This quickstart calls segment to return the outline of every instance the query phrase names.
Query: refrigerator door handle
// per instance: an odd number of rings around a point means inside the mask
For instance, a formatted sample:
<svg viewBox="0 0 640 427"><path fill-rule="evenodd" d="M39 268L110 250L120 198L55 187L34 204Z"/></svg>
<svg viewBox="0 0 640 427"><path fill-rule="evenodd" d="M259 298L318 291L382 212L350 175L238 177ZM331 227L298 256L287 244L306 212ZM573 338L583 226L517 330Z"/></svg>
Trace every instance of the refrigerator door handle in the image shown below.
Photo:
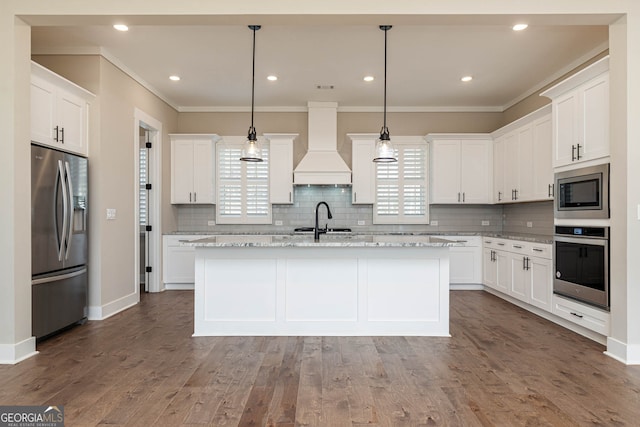
<svg viewBox="0 0 640 427"><path fill-rule="evenodd" d="M62 191L63 205L63 223L59 249L58 254L58 260L62 262L62 257L64 253L64 248L66 247L66 243L68 222L68 202L67 185L65 181L65 174L63 168L62 160L58 160L58 172L60 179Z"/></svg>
<svg viewBox="0 0 640 427"><path fill-rule="evenodd" d="M65 259L68 259L69 254L72 242L73 226L74 211L73 194L73 189L71 175L68 161L65 161L66 180L68 187L68 202L67 209L68 225L66 246Z"/></svg>
<svg viewBox="0 0 640 427"><path fill-rule="evenodd" d="M37 279L32 280L32 285L36 285L53 282L67 279L82 275L86 273L88 269L84 268L83 269L73 272L62 275L53 276Z"/></svg>

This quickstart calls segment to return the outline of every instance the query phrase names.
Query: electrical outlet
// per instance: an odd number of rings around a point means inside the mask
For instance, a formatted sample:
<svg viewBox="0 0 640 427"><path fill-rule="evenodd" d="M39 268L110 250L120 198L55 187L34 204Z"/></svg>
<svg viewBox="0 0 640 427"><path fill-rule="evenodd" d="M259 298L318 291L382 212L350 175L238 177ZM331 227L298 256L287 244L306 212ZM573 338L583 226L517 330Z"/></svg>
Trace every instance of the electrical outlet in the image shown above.
<svg viewBox="0 0 640 427"><path fill-rule="evenodd" d="M488 220L482 220L481 223L482 226L488 226L490 225L490 221Z"/></svg>
<svg viewBox="0 0 640 427"><path fill-rule="evenodd" d="M208 226L214 226L216 225L214 220L208 220L207 223Z"/></svg>
<svg viewBox="0 0 640 427"><path fill-rule="evenodd" d="M526 225L528 228L532 228L533 227L533 223L530 221L529 220L526 224Z"/></svg>
<svg viewBox="0 0 640 427"><path fill-rule="evenodd" d="M117 212L116 209L112 208L107 208L106 211L106 219L109 220L115 220Z"/></svg>
<svg viewBox="0 0 640 427"><path fill-rule="evenodd" d="M358 220L357 223L358 226L363 226L365 225L365 221L363 220Z"/></svg>
<svg viewBox="0 0 640 427"><path fill-rule="evenodd" d="M430 226L438 226L438 221L436 220L431 220L430 222Z"/></svg>
<svg viewBox="0 0 640 427"><path fill-rule="evenodd" d="M281 226L283 225L283 221L281 220L275 220L275 225L277 226Z"/></svg>

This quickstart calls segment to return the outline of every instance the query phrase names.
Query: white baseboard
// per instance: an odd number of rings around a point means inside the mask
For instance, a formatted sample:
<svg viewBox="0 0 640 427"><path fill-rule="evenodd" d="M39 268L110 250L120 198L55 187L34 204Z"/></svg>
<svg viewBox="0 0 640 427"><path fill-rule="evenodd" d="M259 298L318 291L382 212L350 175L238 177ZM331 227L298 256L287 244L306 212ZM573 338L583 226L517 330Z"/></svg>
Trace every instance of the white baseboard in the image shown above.
<svg viewBox="0 0 640 427"><path fill-rule="evenodd" d="M139 301L139 294L133 293L102 306L89 306L88 313L88 320L103 320L108 318L137 304Z"/></svg>
<svg viewBox="0 0 640 427"><path fill-rule="evenodd" d="M607 341L607 349L605 352L606 355L627 365L640 365L640 345L630 345L608 336Z"/></svg>
<svg viewBox="0 0 640 427"><path fill-rule="evenodd" d="M180 284L175 283L175 284L170 283L166 283L165 286L165 290L193 290L195 289L194 284L190 283Z"/></svg>
<svg viewBox="0 0 640 427"><path fill-rule="evenodd" d="M486 288L481 284L454 283L450 283L450 290L482 290Z"/></svg>
<svg viewBox="0 0 640 427"><path fill-rule="evenodd" d="M36 350L36 341L35 337L31 337L18 343L12 344L0 344L0 364L16 364L39 353Z"/></svg>

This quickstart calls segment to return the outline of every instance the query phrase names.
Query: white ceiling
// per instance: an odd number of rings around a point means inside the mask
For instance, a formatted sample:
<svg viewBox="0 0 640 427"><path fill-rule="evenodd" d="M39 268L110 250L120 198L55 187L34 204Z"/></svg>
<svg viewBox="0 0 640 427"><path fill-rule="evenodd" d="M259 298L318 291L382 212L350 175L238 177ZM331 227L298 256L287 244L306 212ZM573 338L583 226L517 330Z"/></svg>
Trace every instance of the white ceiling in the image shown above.
<svg viewBox="0 0 640 427"><path fill-rule="evenodd" d="M608 30L606 25L533 25L523 32L514 32L508 24L459 24L441 25L429 24L396 25L388 32L388 106L391 111L429 111L434 110L501 111L545 84L607 48ZM32 50L34 54L53 53L100 53L133 76L179 111L246 111L251 104L251 66L252 32L243 24L231 23L227 25L132 25L129 32L119 32L107 25L77 26L33 26L32 31ZM337 101L342 110L379 111L383 102L384 34L377 25L331 24L324 23L305 25L275 23L263 26L256 34L256 79L255 104L257 110L304 110L308 101ZM473 82L463 84L459 79L464 75L473 75ZM373 75L377 79L371 83L363 82L364 75ZM317 84L335 86L332 90L316 89ZM278 82L267 82L268 74L278 75ZM182 80L174 83L167 78L174 73Z"/></svg>

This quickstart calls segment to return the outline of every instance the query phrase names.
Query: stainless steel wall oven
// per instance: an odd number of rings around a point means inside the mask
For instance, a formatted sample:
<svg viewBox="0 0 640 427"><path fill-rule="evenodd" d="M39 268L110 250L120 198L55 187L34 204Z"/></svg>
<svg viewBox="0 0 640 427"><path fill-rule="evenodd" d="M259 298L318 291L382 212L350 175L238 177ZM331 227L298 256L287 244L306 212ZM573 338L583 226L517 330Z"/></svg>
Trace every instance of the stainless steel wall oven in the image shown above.
<svg viewBox="0 0 640 427"><path fill-rule="evenodd" d="M555 274L553 286L554 293L574 299L608 310L609 306L609 227L594 227L556 226L554 240L554 260Z"/></svg>

